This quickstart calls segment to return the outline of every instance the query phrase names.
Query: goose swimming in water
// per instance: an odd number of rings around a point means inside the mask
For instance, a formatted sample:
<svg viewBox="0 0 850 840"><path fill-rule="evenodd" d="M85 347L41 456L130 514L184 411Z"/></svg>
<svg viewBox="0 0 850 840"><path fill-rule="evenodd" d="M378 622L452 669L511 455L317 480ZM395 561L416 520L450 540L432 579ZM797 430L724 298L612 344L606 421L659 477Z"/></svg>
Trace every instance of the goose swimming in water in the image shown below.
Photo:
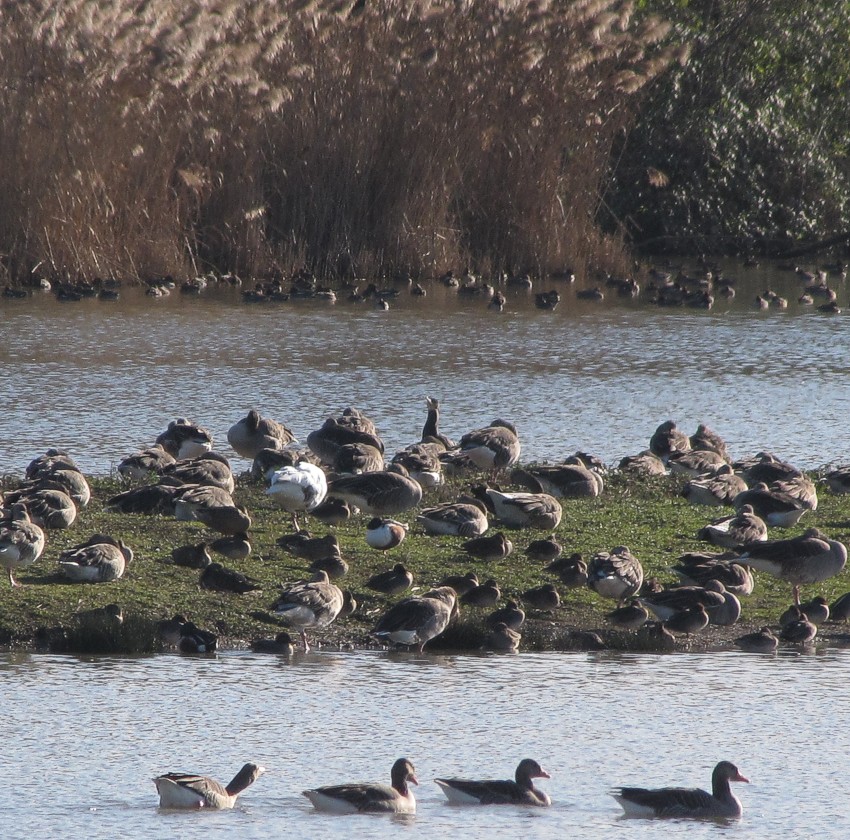
<svg viewBox="0 0 850 840"><path fill-rule="evenodd" d="M317 810L339 814L358 813L389 813L408 814L415 813L416 803L410 784L418 785L413 765L408 759L400 758L394 764L391 770L391 785L377 784L349 784L325 786L303 792Z"/></svg>
<svg viewBox="0 0 850 840"><path fill-rule="evenodd" d="M183 773L167 773L153 779L160 798L159 806L163 808L210 809L228 809L233 808L239 795L258 779L260 775L266 772L264 768L254 763L247 763L225 787L210 777Z"/></svg>
<svg viewBox="0 0 850 840"><path fill-rule="evenodd" d="M533 785L533 778L551 778L549 773L543 769L537 761L527 758L522 760L516 768L514 780L485 780L481 781L452 778L434 779L449 801L456 804L543 806L551 805L550 797Z"/></svg>

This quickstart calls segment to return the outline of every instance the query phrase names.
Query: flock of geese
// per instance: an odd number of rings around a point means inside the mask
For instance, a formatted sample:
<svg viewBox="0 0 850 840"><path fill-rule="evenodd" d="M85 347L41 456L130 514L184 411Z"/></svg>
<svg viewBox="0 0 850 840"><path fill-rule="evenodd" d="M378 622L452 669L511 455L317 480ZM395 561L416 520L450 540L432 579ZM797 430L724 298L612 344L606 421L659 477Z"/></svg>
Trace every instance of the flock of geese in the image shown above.
<svg viewBox="0 0 850 840"><path fill-rule="evenodd" d="M741 803L731 791L730 782L748 782L735 765L722 760L713 770L711 792L697 788L670 787L653 789L634 787L617 787L611 793L623 808L625 816L728 820L741 818L743 811ZM391 784L353 783L324 786L302 792L317 810L337 814L370 813L412 814L416 812L416 801L410 785L418 785L413 764L406 758L399 758L390 769ZM513 779L497 780L477 780L454 778L439 778L434 780L450 803L458 805L509 805L538 807L551 805L551 797L533 784L536 778L549 779L550 775L535 759L525 758L518 765ZM226 787L208 776L172 772L153 778L161 801L159 807L194 809L233 809L239 795L258 779L266 770L255 763L246 763Z"/></svg>
<svg viewBox="0 0 850 840"><path fill-rule="evenodd" d="M527 529L553 532L561 520L563 498L596 497L604 491L604 464L581 452L559 464L519 466L521 443L515 426L502 418L464 435L456 445L439 430L440 402L429 398L421 439L388 459L374 422L351 407L309 434L302 448L287 427L252 410L228 430L227 441L238 455L252 461L252 475L266 482L268 499L292 517L293 533L277 540L289 552L310 559L313 576L282 588L269 612L299 635L304 651L309 650L309 635L357 609L354 597L335 583L348 572L335 535L313 538L300 529L298 518L308 515L332 526L359 512L367 518L365 542L377 550L391 550L404 542L409 526L392 517L417 508L415 521L426 535L464 537L463 550L469 557L487 561L505 559L515 548L505 532L491 530L492 519L518 534ZM665 589L645 576L641 562L625 545L597 552L586 562L578 555L565 556L553 536L530 541L524 551L568 587L587 586L618 605L605 616L613 627L634 632L655 617L652 631L662 642L673 634L692 636L711 625L730 626L742 616L741 597L753 592L755 569L790 583L793 605L781 618L781 638L794 644L811 642L825 619L848 620L850 595L829 606L821 595L802 604L799 587L835 577L846 565L847 547L813 527L793 538L768 539L768 527L788 528L817 506L816 486L801 470L766 453L732 464L722 438L702 424L690 437L669 420L657 428L644 452L621 459L619 470L644 476L671 472L688 479L682 494L695 505L732 506L736 512L707 524L699 536L722 551L686 553L674 567L683 584ZM243 593L257 588L256 582L209 556L211 551L233 561L250 555L251 514L232 499L236 484L228 459L212 450L213 437L205 428L183 418L171 422L153 446L122 459L117 471L134 485L108 500L108 508L125 513L160 513L203 524L220 535L217 539L173 550L173 563L201 569L201 589ZM415 647L420 651L447 628L461 605L488 608L488 648L511 653L519 648L526 607L551 612L561 601L553 582L534 587L500 607L501 591L494 578L482 582L472 573L447 576L428 591L399 599L378 618L371 635L382 643ZM0 522L0 562L16 587L15 570L35 563L45 548L44 528L68 528L91 495L85 477L67 454L51 450L31 462L19 487L5 493L3 518ZM59 570L73 582L108 582L120 579L133 560L133 550L120 538L98 533L59 555ZM178 615L161 623L162 640L188 653L215 650L215 636ZM451 502L423 506L423 496L453 474L479 479L507 477L523 490L504 491L480 482ZM400 596L411 587L413 575L399 563L367 581L370 590ZM744 650L774 650L779 640L768 627L736 640ZM280 653L293 651L293 639L284 631L274 639L258 640L254 649ZM834 492L850 491L850 469L830 472L825 479Z"/></svg>

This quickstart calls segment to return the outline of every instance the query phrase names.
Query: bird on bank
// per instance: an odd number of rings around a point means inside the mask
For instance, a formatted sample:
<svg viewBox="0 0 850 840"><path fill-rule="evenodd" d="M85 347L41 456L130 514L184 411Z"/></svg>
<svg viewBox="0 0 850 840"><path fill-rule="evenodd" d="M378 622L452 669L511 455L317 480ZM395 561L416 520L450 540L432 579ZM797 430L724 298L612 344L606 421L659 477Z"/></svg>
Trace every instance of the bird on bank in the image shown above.
<svg viewBox="0 0 850 840"><path fill-rule="evenodd" d="M461 604L474 607L493 607L498 601L501 596L501 591L495 580L491 578L485 581L484 583L470 589L460 600Z"/></svg>
<svg viewBox="0 0 850 840"><path fill-rule="evenodd" d="M200 573L199 584L200 588L204 590L242 594L261 589L261 584L238 571L224 566L219 563L211 563Z"/></svg>
<svg viewBox="0 0 850 840"><path fill-rule="evenodd" d="M372 575L365 584L368 588L381 593L389 595L396 595L405 591L411 587L413 583L413 575L402 563L397 563L392 569Z"/></svg>
<svg viewBox="0 0 850 840"><path fill-rule="evenodd" d="M422 488L415 480L411 479L404 468L397 465L391 469L357 475L337 477L328 485L328 496L342 499L357 507L362 511L376 517L389 516L403 512L418 505L422 499Z"/></svg>
<svg viewBox="0 0 850 840"><path fill-rule="evenodd" d="M303 792L317 810L333 813L345 814L352 813L387 813L408 814L415 813L416 803L410 784L418 785L413 765L407 758L400 758L393 765L391 772L391 785L364 783L324 786Z"/></svg>
<svg viewBox="0 0 850 840"><path fill-rule="evenodd" d="M121 540L100 534L95 534L89 540L61 553L58 560L61 571L74 582L107 582L116 580L122 577L133 558L133 550Z"/></svg>
<svg viewBox="0 0 850 840"><path fill-rule="evenodd" d="M641 563L629 550L626 546L617 546L609 552L602 551L595 554L587 564L588 586L599 595L622 603L628 598L635 595L640 589L644 579L644 573Z"/></svg>
<svg viewBox="0 0 850 840"><path fill-rule="evenodd" d="M448 586L455 590L458 597L462 597L467 592L474 587L479 585L479 579L474 571L470 571L463 575L449 575L444 577L440 582L439 586Z"/></svg>
<svg viewBox="0 0 850 840"><path fill-rule="evenodd" d="M563 548L554 537L550 537L531 541L526 548L525 553L529 559L536 562L551 563L561 555Z"/></svg>
<svg viewBox="0 0 850 840"><path fill-rule="evenodd" d="M163 446L157 445L135 453L123 459L117 466L117 472L124 478L130 480L141 480L148 477L152 473L160 476L164 468L175 462L175 458L165 450Z"/></svg>
<svg viewBox="0 0 850 840"><path fill-rule="evenodd" d="M473 488L474 495L492 509L498 519L507 527L520 528L526 527L544 530L554 530L560 522L562 515L562 506L555 497L544 493L502 492L482 485L478 485Z"/></svg>
<svg viewBox="0 0 850 840"><path fill-rule="evenodd" d="M454 590L446 586L441 586L420 596L414 596L406 598L394 605L380 618L371 633L381 641L410 646L416 645L420 654L428 642L442 633L457 613L457 596Z"/></svg>
<svg viewBox="0 0 850 840"><path fill-rule="evenodd" d="M516 768L514 780L470 780L454 778L440 778L434 780L450 802L460 804L538 806L551 806L551 798L545 793L534 786L533 778L551 778L550 774L535 760L527 758L522 760Z"/></svg>
<svg viewBox="0 0 850 840"><path fill-rule="evenodd" d="M551 583L547 583L540 586L529 589L522 593L522 600L525 605L532 608L543 611L551 611L557 609L560 605L560 597L555 585Z"/></svg>
<svg viewBox="0 0 850 840"><path fill-rule="evenodd" d="M514 653L518 652L521 639L521 634L508 626L505 622L496 622L486 636L484 643L484 648L497 653Z"/></svg>
<svg viewBox="0 0 850 840"><path fill-rule="evenodd" d="M227 432L227 441L237 454L244 458L253 459L264 449L270 449L281 450L294 440L294 435L286 426L274 420L262 418L259 412L252 408L245 417L232 425Z"/></svg>
<svg viewBox="0 0 850 840"><path fill-rule="evenodd" d="M769 627L765 626L758 631L744 635L735 639L734 644L741 648L741 651L759 653L770 653L775 651L778 645L778 640Z"/></svg>
<svg viewBox="0 0 850 840"><path fill-rule="evenodd" d="M330 581L326 571L316 571L310 580L300 582L286 588L282 591L271 608L273 613L287 623L299 629L305 653L310 650L306 630L327 626L335 620L344 607L344 598L342 590Z"/></svg>
<svg viewBox="0 0 850 840"><path fill-rule="evenodd" d="M476 499L454 503L447 503L423 509L415 519L428 535L447 535L471 538L483 535L489 527L486 508L483 502Z"/></svg>
<svg viewBox="0 0 850 840"><path fill-rule="evenodd" d="M45 535L43 529L31 522L26 506L20 503L14 503L11 509L11 518L0 521L0 565L8 571L10 585L14 588L22 585L14 578L14 570L32 565L41 555L45 546Z"/></svg>
<svg viewBox="0 0 850 840"><path fill-rule="evenodd" d="M756 515L751 505L743 505L734 516L721 517L698 531L697 537L720 547L736 549L747 544L767 540L767 527L764 521Z"/></svg>
<svg viewBox="0 0 850 840"><path fill-rule="evenodd" d="M509 556L513 550L513 544L501 531L496 534L474 538L463 543L462 548L470 557L487 562L502 560Z"/></svg>
<svg viewBox="0 0 850 840"><path fill-rule="evenodd" d="M606 619L618 629L629 630L636 630L643 626L649 618L649 611L641 604L637 598L632 598L628 603L611 611L606 614Z"/></svg>
<svg viewBox="0 0 850 840"><path fill-rule="evenodd" d="M521 446L515 426L508 421L496 419L489 426L469 432L462 437L459 443L460 450L465 453L480 471L498 471L511 466L518 461L521 453Z"/></svg>
<svg viewBox="0 0 850 840"><path fill-rule="evenodd" d="M239 795L251 785L265 772L265 768L253 763L247 763L226 786L207 776L173 772L164 774L153 779L160 798L159 807L167 808L200 809L204 808L216 810L233 808Z"/></svg>
<svg viewBox="0 0 850 840"><path fill-rule="evenodd" d="M285 631L281 631L272 639L263 638L254 640L251 644L252 651L259 653L267 653L287 656L291 656L294 652L294 648L290 634Z"/></svg>
<svg viewBox="0 0 850 840"><path fill-rule="evenodd" d="M485 622L488 626L492 628L501 623L513 630L519 630L525 621L526 615L524 611L520 608L517 602L513 600L509 600L505 606L495 610L486 617Z"/></svg>
<svg viewBox="0 0 850 840"><path fill-rule="evenodd" d="M385 551L396 547L401 544L407 535L408 525L389 518L374 517L366 524L366 541L369 546L378 550Z"/></svg>
<svg viewBox="0 0 850 840"><path fill-rule="evenodd" d="M298 513L312 511L322 503L328 492L328 483L324 472L320 467L305 461L301 461L293 466L281 468L273 473L270 486L265 492L279 507L291 514L294 531L298 532L299 528L297 518Z"/></svg>

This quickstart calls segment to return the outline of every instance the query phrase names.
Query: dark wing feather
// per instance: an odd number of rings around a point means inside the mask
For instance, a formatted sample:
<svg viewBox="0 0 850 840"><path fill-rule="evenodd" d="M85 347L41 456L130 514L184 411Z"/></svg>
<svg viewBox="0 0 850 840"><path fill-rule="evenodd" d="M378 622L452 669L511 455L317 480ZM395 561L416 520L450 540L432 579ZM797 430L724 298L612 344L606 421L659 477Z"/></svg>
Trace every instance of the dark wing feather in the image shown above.
<svg viewBox="0 0 850 840"><path fill-rule="evenodd" d="M625 799L641 806L653 809L658 816L677 816L710 809L716 804L715 798L707 791L700 789L674 788L651 789L635 788L620 788L620 795Z"/></svg>

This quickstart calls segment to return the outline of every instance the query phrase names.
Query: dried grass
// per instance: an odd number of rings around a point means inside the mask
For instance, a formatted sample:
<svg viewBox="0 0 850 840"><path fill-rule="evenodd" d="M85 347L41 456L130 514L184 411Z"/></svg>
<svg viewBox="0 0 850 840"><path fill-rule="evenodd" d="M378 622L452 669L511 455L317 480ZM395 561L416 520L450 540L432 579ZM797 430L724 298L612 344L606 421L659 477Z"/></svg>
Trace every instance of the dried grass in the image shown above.
<svg viewBox="0 0 850 840"><path fill-rule="evenodd" d="M142 3L99 0L0 0L0 194L0 245L9 275L22 278L38 263L58 277L186 275L200 265L255 274L304 260L319 274L330 274L341 260L361 273L404 269L427 273L452 265L488 265L505 270L546 270L569 264L577 269L622 258L620 244L601 235L594 221L612 140L631 123L633 97L675 57L662 21L633 22L631 1L523 2L366 0L365 5L326 1L269 3L265 0L148 0Z"/></svg>

